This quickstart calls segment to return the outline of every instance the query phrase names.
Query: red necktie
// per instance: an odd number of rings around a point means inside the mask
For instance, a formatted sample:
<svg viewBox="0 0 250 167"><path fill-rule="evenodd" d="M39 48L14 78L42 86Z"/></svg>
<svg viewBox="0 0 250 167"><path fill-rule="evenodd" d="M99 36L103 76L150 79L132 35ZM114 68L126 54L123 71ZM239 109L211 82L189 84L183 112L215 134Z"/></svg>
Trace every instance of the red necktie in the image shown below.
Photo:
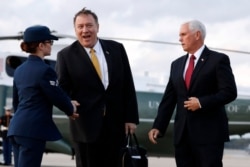
<svg viewBox="0 0 250 167"><path fill-rule="evenodd" d="M189 89L190 83L191 78L194 67L194 61L196 57L193 55L191 55L189 62L189 64L186 71L185 77L185 81L187 89Z"/></svg>

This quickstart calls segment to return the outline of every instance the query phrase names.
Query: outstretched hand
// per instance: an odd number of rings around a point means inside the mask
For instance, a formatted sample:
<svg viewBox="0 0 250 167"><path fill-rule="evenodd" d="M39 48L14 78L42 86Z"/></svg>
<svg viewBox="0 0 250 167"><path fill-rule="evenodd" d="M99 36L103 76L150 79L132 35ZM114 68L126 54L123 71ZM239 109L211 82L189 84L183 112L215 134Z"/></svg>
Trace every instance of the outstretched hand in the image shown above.
<svg viewBox="0 0 250 167"><path fill-rule="evenodd" d="M74 112L78 111L77 110L77 106L80 106L80 102L79 104L76 100L71 100L71 102L74 108Z"/></svg>
<svg viewBox="0 0 250 167"><path fill-rule="evenodd" d="M79 117L79 114L75 112L73 112L73 114L69 117L73 120L74 120Z"/></svg>
<svg viewBox="0 0 250 167"><path fill-rule="evenodd" d="M80 106L80 102L79 104L76 100L72 100L71 102L73 106L74 110L73 114L69 117L73 120L74 120L79 117L79 114L77 112L77 106Z"/></svg>

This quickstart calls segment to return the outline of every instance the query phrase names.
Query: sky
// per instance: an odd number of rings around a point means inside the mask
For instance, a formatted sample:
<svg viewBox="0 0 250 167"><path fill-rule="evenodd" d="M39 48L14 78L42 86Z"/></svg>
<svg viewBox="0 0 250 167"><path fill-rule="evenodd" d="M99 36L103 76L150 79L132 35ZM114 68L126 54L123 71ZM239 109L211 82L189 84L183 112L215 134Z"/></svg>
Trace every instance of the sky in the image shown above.
<svg viewBox="0 0 250 167"><path fill-rule="evenodd" d="M145 89L152 90L162 89L166 84L168 79L171 62L182 55L186 54L179 45L160 44L147 42L140 42L124 40L120 40L120 38L170 42L179 43L179 29L181 24L187 21L195 19L203 22L206 27L207 33L205 44L210 48L218 48L250 52L250 0L240 0L236 1L230 0L215 0L217 1L205 0L201 1L195 0L107 0L16 0L0 0L0 7L1 12L0 19L0 36L15 35L29 26L38 24L45 25L61 34L65 34L75 36L73 25L73 18L75 14L84 7L93 11L98 15L100 27L98 35L101 38L111 38L124 44L127 52L136 84L141 86L140 82L145 82ZM230 58L231 64L235 77L238 88L244 92L250 92L250 54L240 54L232 52L220 51L227 54ZM0 41L0 51L17 52L21 52L19 47L20 41ZM69 45L74 40L68 39L56 41L55 45L64 44Z"/></svg>

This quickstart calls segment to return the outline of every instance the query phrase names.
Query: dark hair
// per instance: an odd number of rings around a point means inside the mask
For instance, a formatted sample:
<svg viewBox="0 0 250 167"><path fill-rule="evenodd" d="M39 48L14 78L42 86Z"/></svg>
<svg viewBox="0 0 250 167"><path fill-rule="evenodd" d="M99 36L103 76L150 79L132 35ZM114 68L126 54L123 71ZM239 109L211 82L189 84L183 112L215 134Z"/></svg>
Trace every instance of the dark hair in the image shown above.
<svg viewBox="0 0 250 167"><path fill-rule="evenodd" d="M76 18L80 15L92 15L98 25L98 18L96 14L90 10L89 10L84 7L84 8L77 12L74 17L73 22L74 24L76 20Z"/></svg>
<svg viewBox="0 0 250 167"><path fill-rule="evenodd" d="M42 42L33 42L25 43L27 42L22 42L20 45L20 46L23 52L24 51L28 53L35 53L39 44L40 43Z"/></svg>

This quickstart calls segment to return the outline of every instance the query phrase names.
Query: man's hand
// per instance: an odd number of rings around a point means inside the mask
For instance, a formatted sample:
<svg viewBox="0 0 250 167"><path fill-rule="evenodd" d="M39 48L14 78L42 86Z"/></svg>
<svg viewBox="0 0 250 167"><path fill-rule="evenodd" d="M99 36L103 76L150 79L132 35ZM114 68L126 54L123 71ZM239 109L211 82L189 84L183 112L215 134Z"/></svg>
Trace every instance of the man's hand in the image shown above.
<svg viewBox="0 0 250 167"><path fill-rule="evenodd" d="M77 106L80 106L80 102L79 104L76 100L72 100L71 102L73 106L74 110L73 114L69 117L73 120L74 120L79 117L79 114L77 112Z"/></svg>
<svg viewBox="0 0 250 167"><path fill-rule="evenodd" d="M125 132L127 136L128 132L131 134L135 133L135 131L137 127L135 123L125 123Z"/></svg>
<svg viewBox="0 0 250 167"><path fill-rule="evenodd" d="M72 106L73 104L74 112L78 111L77 110L77 106L80 106L80 102L79 104L76 100L71 100Z"/></svg>
<svg viewBox="0 0 250 167"><path fill-rule="evenodd" d="M79 117L79 114L75 112L73 112L73 114L69 117L73 120L74 120Z"/></svg>
<svg viewBox="0 0 250 167"><path fill-rule="evenodd" d="M186 109L191 111L195 111L201 108L201 106L198 98L194 97L190 97L187 101L184 101L184 108L186 108Z"/></svg>
<svg viewBox="0 0 250 167"><path fill-rule="evenodd" d="M159 130L157 129L151 129L148 134L149 139L153 144L157 144L157 140L156 140L158 135L160 134Z"/></svg>

